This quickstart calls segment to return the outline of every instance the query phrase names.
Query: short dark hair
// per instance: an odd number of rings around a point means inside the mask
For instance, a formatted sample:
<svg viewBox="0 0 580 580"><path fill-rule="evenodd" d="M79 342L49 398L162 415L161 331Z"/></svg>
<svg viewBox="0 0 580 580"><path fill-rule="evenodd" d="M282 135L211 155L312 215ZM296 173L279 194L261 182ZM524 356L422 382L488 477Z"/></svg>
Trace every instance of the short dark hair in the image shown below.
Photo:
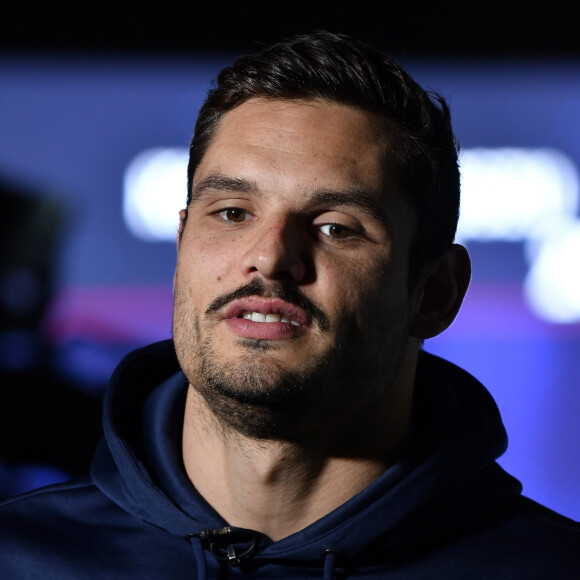
<svg viewBox="0 0 580 580"><path fill-rule="evenodd" d="M453 243L459 214L460 182L458 163L458 145L452 129L449 108L444 98L437 93L425 90L394 60L370 45L344 35L321 31L295 37L267 48L260 53L241 57L219 73L199 113L189 151L187 206L191 200L194 173L209 145L222 116L237 106L254 97L277 99L316 99L339 103L377 113L387 120L396 140L385 160L397 176L416 214L417 222L410 259L409 283L412 288L417 281L424 266L441 255Z"/></svg>

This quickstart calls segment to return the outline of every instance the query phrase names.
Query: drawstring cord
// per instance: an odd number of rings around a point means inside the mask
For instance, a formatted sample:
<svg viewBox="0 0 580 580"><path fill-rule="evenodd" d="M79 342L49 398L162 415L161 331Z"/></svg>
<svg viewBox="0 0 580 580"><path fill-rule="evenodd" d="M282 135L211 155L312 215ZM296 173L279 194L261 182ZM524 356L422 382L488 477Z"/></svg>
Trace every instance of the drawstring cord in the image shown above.
<svg viewBox="0 0 580 580"><path fill-rule="evenodd" d="M193 548L195 554L197 567L197 578L201 580L207 580L207 567L203 545L201 540L199 536L194 534L190 534L187 538Z"/></svg>
<svg viewBox="0 0 580 580"><path fill-rule="evenodd" d="M221 534L225 532L230 533L234 531L243 533L248 531L234 528L225 528L222 530L212 530L206 529L202 531L200 535L196 534L191 534L186 537L194 549L197 567L197 577L201 580L207 580L207 565L203 543L213 536ZM232 544L227 545L225 554L218 553L213 543L209 543L209 548L213 555L221 560L228 560L232 566L236 566L240 564L240 557L249 556L254 550L257 543L255 538L250 547L241 554L237 554L233 548ZM335 580L335 574L336 552L331 549L325 549L322 555L323 561L323 580Z"/></svg>
<svg viewBox="0 0 580 580"><path fill-rule="evenodd" d="M335 576L334 577L335 567L336 554L332 549L327 549L323 552L324 568L323 580L334 580Z"/></svg>
<svg viewBox="0 0 580 580"><path fill-rule="evenodd" d="M213 529L207 528L201 531L199 535L202 545L209 548L209 550L217 560L226 561L233 567L240 566L244 559L252 556L257 547L259 538L262 534L256 531L230 526L219 529ZM247 544L243 547L238 547L234 544Z"/></svg>
<svg viewBox="0 0 580 580"><path fill-rule="evenodd" d="M263 534L250 530L228 526L221 529L204 528L199 534L193 533L185 537L193 547L196 559L198 578L207 579L207 563L205 555L206 548L219 561L227 561L233 568L242 565L243 560L252 556L258 544L259 539ZM237 546L234 544L242 544Z"/></svg>

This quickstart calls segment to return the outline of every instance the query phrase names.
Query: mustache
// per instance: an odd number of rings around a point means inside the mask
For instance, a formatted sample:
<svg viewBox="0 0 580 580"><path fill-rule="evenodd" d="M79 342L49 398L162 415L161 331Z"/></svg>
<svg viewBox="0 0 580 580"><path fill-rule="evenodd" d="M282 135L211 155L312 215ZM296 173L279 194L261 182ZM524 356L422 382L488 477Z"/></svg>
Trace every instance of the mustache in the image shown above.
<svg viewBox="0 0 580 580"><path fill-rule="evenodd" d="M315 321L322 330L326 330L331 326L328 318L320 308L307 298L295 287L283 283L277 282L272 286L266 287L266 285L260 278L254 278L251 282L235 290L221 295L215 298L210 304L206 310L205 315L207 316L216 312L232 301L251 296L257 296L265 298L277 298L301 308L308 316L311 320Z"/></svg>

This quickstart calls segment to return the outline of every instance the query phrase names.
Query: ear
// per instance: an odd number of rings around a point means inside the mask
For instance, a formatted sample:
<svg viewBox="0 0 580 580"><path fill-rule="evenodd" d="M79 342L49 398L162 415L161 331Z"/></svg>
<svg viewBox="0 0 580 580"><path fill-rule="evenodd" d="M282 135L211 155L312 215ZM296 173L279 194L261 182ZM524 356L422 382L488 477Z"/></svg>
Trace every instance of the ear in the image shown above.
<svg viewBox="0 0 580 580"><path fill-rule="evenodd" d="M413 317L411 323L410 334L419 339L427 339L438 335L450 326L459 311L469 284L471 275L471 264L468 252L462 245L454 244L442 256L425 269L414 293Z"/></svg>
<svg viewBox="0 0 580 580"><path fill-rule="evenodd" d="M180 219L176 238L177 246L177 251L179 255L179 251L184 230L187 218L187 209L182 209L179 213ZM174 272L173 283L173 289L175 289L177 273L177 267Z"/></svg>
<svg viewBox="0 0 580 580"><path fill-rule="evenodd" d="M177 250L179 251L181 241L187 218L187 209L183 209L179 211L180 220L177 235Z"/></svg>

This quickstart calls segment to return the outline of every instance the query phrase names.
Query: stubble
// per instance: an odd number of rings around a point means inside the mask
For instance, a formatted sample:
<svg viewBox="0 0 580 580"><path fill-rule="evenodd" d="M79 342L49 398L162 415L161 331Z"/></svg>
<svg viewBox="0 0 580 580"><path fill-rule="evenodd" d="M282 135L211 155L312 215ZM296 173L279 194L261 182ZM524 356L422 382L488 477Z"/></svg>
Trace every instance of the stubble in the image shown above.
<svg viewBox="0 0 580 580"><path fill-rule="evenodd" d="M389 320L389 329L382 333L380 345L363 329L358 326L353 318L345 317L334 331L335 338L327 349L296 370L285 369L270 352L278 348L277 342L240 338L235 345L241 354L225 362L214 342L211 330L215 312L234 299L255 295L281 298L306 310L322 334L329 332L330 322L325 314L296 290L279 285L266 291L264 284L257 280L231 293L215 299L201 319L192 313L187 304L186 294L176 281L174 321L174 338L179 362L190 385L199 392L210 410L223 426L255 439L300 441L328 435L330 431L343 429L365 409L372 408L381 398L397 373L405 352L408 324L406 313L399 310L395 319Z"/></svg>

